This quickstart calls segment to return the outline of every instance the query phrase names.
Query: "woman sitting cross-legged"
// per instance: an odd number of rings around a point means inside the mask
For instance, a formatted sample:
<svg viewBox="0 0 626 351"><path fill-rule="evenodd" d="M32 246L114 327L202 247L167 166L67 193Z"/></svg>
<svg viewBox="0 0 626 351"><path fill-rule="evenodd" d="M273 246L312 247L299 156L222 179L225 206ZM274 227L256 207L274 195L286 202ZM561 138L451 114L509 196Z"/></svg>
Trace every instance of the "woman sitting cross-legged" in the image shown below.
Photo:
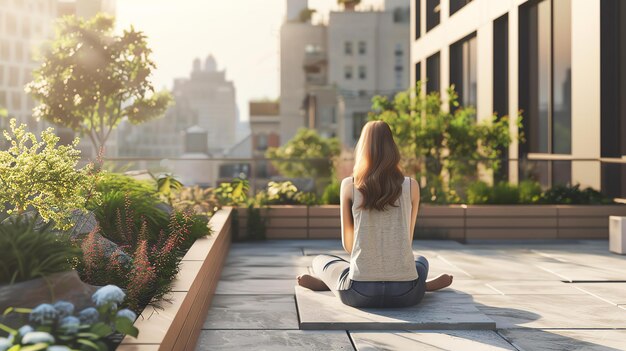
<svg viewBox="0 0 626 351"><path fill-rule="evenodd" d="M314 258L312 265L314 275L301 275L297 279L299 285L314 290L332 290L347 305L357 307L402 307L416 305L421 301L426 291L435 291L451 285L453 277L447 274L443 274L434 279L427 281L429 267L427 259L421 256L414 260L412 243L420 196L417 181L408 177L404 177L399 167L400 155L388 125L381 121L371 121L364 126L356 148L353 176L344 179L341 184L340 205L343 249L351 255L349 262L337 256L319 255Z"/></svg>

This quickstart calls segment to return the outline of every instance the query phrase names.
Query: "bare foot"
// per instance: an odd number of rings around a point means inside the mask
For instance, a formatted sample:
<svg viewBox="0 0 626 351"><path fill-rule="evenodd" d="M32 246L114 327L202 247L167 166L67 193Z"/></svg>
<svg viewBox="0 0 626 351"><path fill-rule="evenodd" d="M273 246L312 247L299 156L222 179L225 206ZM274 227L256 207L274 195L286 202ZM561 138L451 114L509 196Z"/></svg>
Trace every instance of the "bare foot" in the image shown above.
<svg viewBox="0 0 626 351"><path fill-rule="evenodd" d="M442 289L451 285L453 280L453 276L451 275L445 274L441 274L435 278L430 280L426 282L426 291L434 291Z"/></svg>
<svg viewBox="0 0 626 351"><path fill-rule="evenodd" d="M298 285L302 286L309 289L316 291L325 291L330 290L326 284L321 280L317 278L307 274L305 274L297 277L297 281Z"/></svg>

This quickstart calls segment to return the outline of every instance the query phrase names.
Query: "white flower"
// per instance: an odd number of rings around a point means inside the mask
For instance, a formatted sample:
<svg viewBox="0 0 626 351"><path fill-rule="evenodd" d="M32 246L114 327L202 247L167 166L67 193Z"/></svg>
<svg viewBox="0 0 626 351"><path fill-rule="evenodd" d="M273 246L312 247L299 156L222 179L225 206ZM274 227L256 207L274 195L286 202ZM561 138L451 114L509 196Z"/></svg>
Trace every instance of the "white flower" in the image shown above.
<svg viewBox="0 0 626 351"><path fill-rule="evenodd" d="M92 306L81 311L78 316L82 324L94 324L98 322L99 320L99 312L94 308Z"/></svg>
<svg viewBox="0 0 626 351"><path fill-rule="evenodd" d="M68 316L64 318L59 322L60 327L64 329L66 333L70 334L74 334L77 333L80 325L80 321L79 318L72 316Z"/></svg>
<svg viewBox="0 0 626 351"><path fill-rule="evenodd" d="M11 347L12 346L13 346L11 341L10 340L6 338L0 337L0 351L5 351Z"/></svg>
<svg viewBox="0 0 626 351"><path fill-rule="evenodd" d="M42 324L52 323L56 317L58 313L56 309L52 305L48 304L41 304L34 308L31 312L29 317L30 321Z"/></svg>
<svg viewBox="0 0 626 351"><path fill-rule="evenodd" d="M22 344L27 344L48 343L54 343L55 339L52 335L46 332L41 332L33 331L35 332L30 332L24 335L22 339Z"/></svg>
<svg viewBox="0 0 626 351"><path fill-rule="evenodd" d="M22 336L26 334L27 333L34 331L34 328L29 325L24 325L18 329L18 332L19 336Z"/></svg>
<svg viewBox="0 0 626 351"><path fill-rule="evenodd" d="M47 349L47 351L71 351L71 349L66 346L58 345L52 345L54 346L49 346Z"/></svg>
<svg viewBox="0 0 626 351"><path fill-rule="evenodd" d="M125 293L118 287L114 285L108 285L99 289L92 295L92 299L95 304L99 307L110 303L117 307L118 304L123 302L125 298Z"/></svg>
<svg viewBox="0 0 626 351"><path fill-rule="evenodd" d="M132 322L133 322L136 320L137 316L132 310L127 309L123 309L117 312L117 317L124 317L128 319Z"/></svg>
<svg viewBox="0 0 626 351"><path fill-rule="evenodd" d="M53 305L55 309L56 309L58 314L58 318L61 319L65 317L73 315L74 311L74 306L72 303L64 301L58 301Z"/></svg>

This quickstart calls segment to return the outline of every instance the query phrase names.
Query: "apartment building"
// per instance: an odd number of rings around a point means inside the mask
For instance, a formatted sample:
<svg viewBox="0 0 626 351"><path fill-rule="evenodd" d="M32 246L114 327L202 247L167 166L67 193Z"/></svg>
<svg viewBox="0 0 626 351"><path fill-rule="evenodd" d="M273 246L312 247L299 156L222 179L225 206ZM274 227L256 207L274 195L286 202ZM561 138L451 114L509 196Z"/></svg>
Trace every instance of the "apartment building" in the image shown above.
<svg viewBox="0 0 626 351"><path fill-rule="evenodd" d="M9 116L17 119L19 123L26 123L31 131L38 132L43 129L43 124L36 121L32 116L32 110L36 103L24 90L24 86L32 80L32 71L40 65L35 61L36 53L43 43L51 37L54 32L53 28L57 15L57 0L0 0L0 107L6 109ZM8 120L0 117L0 130L8 127Z"/></svg>
<svg viewBox="0 0 626 351"><path fill-rule="evenodd" d="M291 138L299 127L315 128L325 137L336 136L348 147L354 147L371 106L371 98L378 94L392 95L409 87L410 78L409 57L409 0L386 0L382 10L358 11L350 7L343 10L331 12L327 24L315 25L300 16L308 7L307 1L297 0L287 0L287 18L281 29L281 141L285 142Z"/></svg>
<svg viewBox="0 0 626 351"><path fill-rule="evenodd" d="M509 180L514 182L529 178L538 180L545 186L567 183L593 187L613 196L626 198L626 23L626 1L615 0L411 0L411 84L425 80L424 90L443 93L452 84L456 86L461 104L475 105L479 121L493 114L514 116L521 110L523 119L521 131L512 120L510 127L514 136L523 131L525 142L515 142L509 148L507 170Z"/></svg>

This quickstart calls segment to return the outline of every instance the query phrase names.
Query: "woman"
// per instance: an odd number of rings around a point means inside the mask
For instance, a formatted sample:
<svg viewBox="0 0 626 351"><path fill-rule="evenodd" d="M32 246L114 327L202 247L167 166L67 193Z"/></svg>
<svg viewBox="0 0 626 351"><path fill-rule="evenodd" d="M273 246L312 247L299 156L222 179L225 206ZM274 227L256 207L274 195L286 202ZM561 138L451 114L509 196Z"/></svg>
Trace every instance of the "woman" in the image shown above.
<svg viewBox="0 0 626 351"><path fill-rule="evenodd" d="M342 246L351 256L349 262L339 257L330 255L320 255L314 258L312 265L314 275L300 275L297 280L299 285L314 290L332 290L344 304L356 307L398 307L411 306L419 303L427 291L434 291L450 286L453 276L444 274L427 282L428 261L420 255L414 262L412 243L420 196L417 181L403 176L399 166L400 154L388 125L382 121L370 121L364 127L356 147L356 157L353 176L342 180L340 199Z"/></svg>

